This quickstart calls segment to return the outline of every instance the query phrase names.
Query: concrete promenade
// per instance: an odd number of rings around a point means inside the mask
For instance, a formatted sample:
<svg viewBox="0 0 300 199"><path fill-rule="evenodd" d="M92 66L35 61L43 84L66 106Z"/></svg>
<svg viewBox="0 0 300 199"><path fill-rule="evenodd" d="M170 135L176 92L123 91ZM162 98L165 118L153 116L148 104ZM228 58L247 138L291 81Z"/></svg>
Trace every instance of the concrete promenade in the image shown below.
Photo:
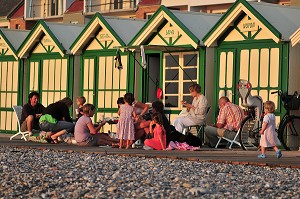
<svg viewBox="0 0 300 199"><path fill-rule="evenodd" d="M259 151L244 151L239 148L234 148L233 150L227 149L215 149L203 147L198 151L180 151L176 150L170 151L157 151L153 150L133 149L127 149L129 150L113 148L91 147L81 147L74 145L69 145L64 143L58 144L46 144L35 142L21 140L19 136L13 140L9 140L10 134L0 134L0 145L4 146L26 148L43 150L48 149L59 151L63 151L71 153L73 152L90 153L104 154L111 155L132 156L139 157L160 158L183 159L191 161L200 161L217 163L238 164L260 166L279 167L296 168L300 168L300 151L283 151L283 157L278 160L275 156L275 152L271 150L267 151L267 158L263 159L257 158Z"/></svg>

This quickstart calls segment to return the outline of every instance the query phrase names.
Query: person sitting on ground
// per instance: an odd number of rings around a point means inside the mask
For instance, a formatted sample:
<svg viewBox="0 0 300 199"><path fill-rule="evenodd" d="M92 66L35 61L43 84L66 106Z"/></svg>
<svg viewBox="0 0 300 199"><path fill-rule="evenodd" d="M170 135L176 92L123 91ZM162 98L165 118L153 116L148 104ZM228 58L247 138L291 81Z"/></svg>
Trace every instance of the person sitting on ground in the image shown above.
<svg viewBox="0 0 300 199"><path fill-rule="evenodd" d="M74 133L75 139L77 143L77 145L82 146L95 146L112 145L117 143L120 141L117 139L110 138L107 134L98 132L101 128L106 122L104 121L100 123L97 127L94 126L91 119L95 113L95 109L94 105L90 104L86 104L82 107L83 111L83 116L80 117L76 123Z"/></svg>
<svg viewBox="0 0 300 199"><path fill-rule="evenodd" d="M145 140L144 145L152 148L156 150L165 150L166 148L166 131L163 126L163 122L162 115L158 112L154 113L153 113L152 117L152 121L150 123L150 133L152 133L154 134L154 138Z"/></svg>
<svg viewBox="0 0 300 199"><path fill-rule="evenodd" d="M187 115L185 116L180 116L175 119L174 124L175 128L177 131L182 133L184 129L188 127L189 126L196 125L200 125L204 123L206 118L206 113L208 105L207 98L202 94L201 93L201 86L198 84L193 84L189 86L189 90L192 97L193 97L193 101L192 104L188 104L186 101L182 101L181 104L187 108Z"/></svg>
<svg viewBox="0 0 300 199"><path fill-rule="evenodd" d="M83 106L86 102L86 98L84 96L80 96L76 98L76 103L78 107L76 110L76 116L77 120L83 115L82 112L82 108Z"/></svg>
<svg viewBox="0 0 300 199"><path fill-rule="evenodd" d="M40 96L38 92L34 91L30 93L28 97L28 103L25 104L22 109L21 119L20 124L21 122L21 131L24 132L28 131L31 136L33 131L38 133L40 129L39 124L39 119L42 114L42 113L45 108L43 105L38 102Z"/></svg>
<svg viewBox="0 0 300 199"><path fill-rule="evenodd" d="M230 101L226 96L224 96L219 99L218 103L220 109L218 117L217 116L216 126L206 126L204 130L205 134L209 140L209 144L212 148L213 147L217 144L218 140L217 136L221 137L225 137L229 139L234 139L235 136L240 127L240 124L244 117L244 115L243 110L239 106L232 103Z"/></svg>
<svg viewBox="0 0 300 199"><path fill-rule="evenodd" d="M72 100L68 97L66 97L61 100L57 102L51 104L43 111L43 115L41 116L39 121L40 123L40 127L42 131L51 132L50 136L47 137L51 143L58 143L58 137L65 134L66 133L73 133L74 131L74 122L73 124L72 119L70 116L69 109L73 104Z"/></svg>

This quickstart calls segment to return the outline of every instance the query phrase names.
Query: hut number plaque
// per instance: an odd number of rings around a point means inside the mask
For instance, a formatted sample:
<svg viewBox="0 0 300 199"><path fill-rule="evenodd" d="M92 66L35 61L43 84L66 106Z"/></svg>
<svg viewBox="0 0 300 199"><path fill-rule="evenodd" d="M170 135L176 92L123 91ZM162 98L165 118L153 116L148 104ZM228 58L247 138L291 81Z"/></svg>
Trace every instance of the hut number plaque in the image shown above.
<svg viewBox="0 0 300 199"><path fill-rule="evenodd" d="M163 35L161 35L165 38L174 37L178 36L178 31L176 29L172 28L167 28L162 31Z"/></svg>
<svg viewBox="0 0 300 199"><path fill-rule="evenodd" d="M253 20L246 20L248 21L243 21L240 26L239 28L241 31L242 32L253 31L257 31L258 29L258 24Z"/></svg>

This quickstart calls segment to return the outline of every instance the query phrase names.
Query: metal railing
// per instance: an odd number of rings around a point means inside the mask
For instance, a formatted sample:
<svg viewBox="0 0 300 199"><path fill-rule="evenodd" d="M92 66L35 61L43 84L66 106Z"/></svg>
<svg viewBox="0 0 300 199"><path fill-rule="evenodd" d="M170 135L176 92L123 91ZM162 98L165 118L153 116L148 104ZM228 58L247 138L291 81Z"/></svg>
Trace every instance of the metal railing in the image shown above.
<svg viewBox="0 0 300 199"><path fill-rule="evenodd" d="M121 0L111 0L111 2L107 3L94 3L90 0L87 0L86 3L86 5L85 12L89 12L106 11L116 10L129 9L135 9L137 6L137 0L125 0L127 1Z"/></svg>

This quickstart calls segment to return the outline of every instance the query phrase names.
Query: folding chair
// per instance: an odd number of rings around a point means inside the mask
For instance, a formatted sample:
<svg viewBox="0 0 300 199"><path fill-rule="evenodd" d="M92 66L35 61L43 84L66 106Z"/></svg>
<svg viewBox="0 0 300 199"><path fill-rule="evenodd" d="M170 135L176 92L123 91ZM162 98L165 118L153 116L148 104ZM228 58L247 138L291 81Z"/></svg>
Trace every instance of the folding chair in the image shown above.
<svg viewBox="0 0 300 199"><path fill-rule="evenodd" d="M203 130L204 132L204 128L206 125L206 121L200 125L192 125L187 127L183 130L183 134L185 134L185 135L189 132L190 132L192 128L196 128L197 133L197 137L199 137L203 143L204 139L204 135ZM209 117L208 116L208 114L211 108L209 105L206 110L205 118Z"/></svg>
<svg viewBox="0 0 300 199"><path fill-rule="evenodd" d="M230 142L229 149L231 149L233 144L236 144L241 147L241 145L239 141L236 140L239 139L239 136L241 129L240 127L236 134L234 138L232 140L225 137L221 137L217 136L219 139L215 147L216 148L218 148L218 146L220 143L222 139L227 141L229 144Z"/></svg>
<svg viewBox="0 0 300 199"><path fill-rule="evenodd" d="M19 135L23 135L21 137L21 139L25 139L23 140L27 141L26 136L30 135L29 134L29 132L28 131L24 132L21 131L21 122L20 124L22 111L22 106L14 106L12 107L15 113L17 118L18 128L18 132L12 136L10 137L10 141L11 140L15 137Z"/></svg>

